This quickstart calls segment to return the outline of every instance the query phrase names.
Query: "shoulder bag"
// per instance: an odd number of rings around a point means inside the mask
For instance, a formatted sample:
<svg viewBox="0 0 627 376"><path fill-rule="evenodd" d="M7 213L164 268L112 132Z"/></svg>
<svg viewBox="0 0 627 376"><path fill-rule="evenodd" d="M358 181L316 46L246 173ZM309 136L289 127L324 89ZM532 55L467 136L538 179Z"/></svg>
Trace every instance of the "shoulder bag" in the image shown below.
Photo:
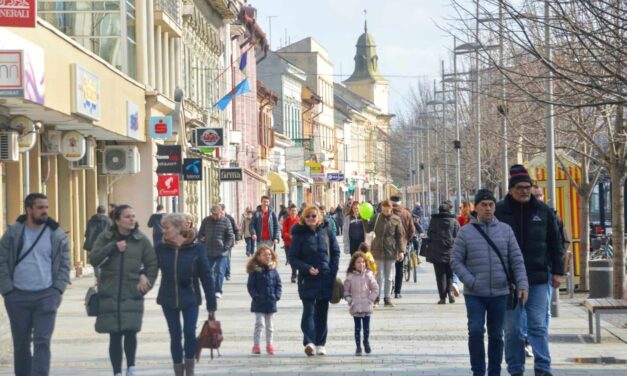
<svg viewBox="0 0 627 376"><path fill-rule="evenodd" d="M343 283L340 278L336 276L333 285L333 290L331 302L332 304L336 304L340 302L343 297ZM327 248L327 253L329 260L330 265L330 240L329 233L330 229L327 227L325 230L325 237Z"/></svg>
<svg viewBox="0 0 627 376"><path fill-rule="evenodd" d="M499 259L505 273L507 279L509 290L507 305L507 309L511 310L515 309L518 303L518 298L516 294L516 285L513 278L511 271L506 268L504 261L497 247L494 243L489 237L481 228L478 224L474 223L472 224L476 229L488 243L497 255Z"/></svg>

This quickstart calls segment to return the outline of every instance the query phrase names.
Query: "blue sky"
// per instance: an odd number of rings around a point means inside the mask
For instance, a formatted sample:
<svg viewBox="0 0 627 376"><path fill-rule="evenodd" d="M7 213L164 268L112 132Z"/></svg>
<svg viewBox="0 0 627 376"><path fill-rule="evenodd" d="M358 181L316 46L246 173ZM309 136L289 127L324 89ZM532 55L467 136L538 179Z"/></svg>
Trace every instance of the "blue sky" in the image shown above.
<svg viewBox="0 0 627 376"><path fill-rule="evenodd" d="M249 0L250 4L257 8L257 20L265 31L269 32L268 16L275 16L272 20L272 50L279 48L281 43L285 45L285 31L292 43L309 36L313 37L326 48L334 65L336 81L341 81L339 75L342 74L344 79L348 78L354 69L355 44L364 27L364 14L362 10L367 9L368 30L374 37L379 58L379 71L390 80L390 111L397 114L407 111L408 107L406 97L410 87L414 85L420 76L430 80L440 76L440 59L447 57L446 47L452 47L452 39L436 26L436 22L441 24L454 13L448 0L316 0L312 1L298 0Z"/></svg>

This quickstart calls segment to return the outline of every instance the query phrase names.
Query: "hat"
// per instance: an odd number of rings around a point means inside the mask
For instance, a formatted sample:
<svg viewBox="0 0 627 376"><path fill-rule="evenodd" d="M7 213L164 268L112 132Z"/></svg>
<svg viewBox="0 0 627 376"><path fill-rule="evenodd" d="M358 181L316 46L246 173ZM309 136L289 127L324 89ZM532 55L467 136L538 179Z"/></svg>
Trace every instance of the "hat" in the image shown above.
<svg viewBox="0 0 627 376"><path fill-rule="evenodd" d="M528 182L529 184L533 184L532 180L524 166L520 165L521 164L517 164L510 167L510 171L509 172L510 176L508 185L508 189L512 188L517 184L521 182Z"/></svg>
<svg viewBox="0 0 627 376"><path fill-rule="evenodd" d="M394 206L400 204L401 200L401 197L399 196L392 196L391 195L390 200Z"/></svg>
<svg viewBox="0 0 627 376"><path fill-rule="evenodd" d="M451 211L453 206L452 204L453 203L448 200L445 200L439 205L438 210L440 212L449 212Z"/></svg>
<svg viewBox="0 0 627 376"><path fill-rule="evenodd" d="M491 190L485 189L479 189L475 195L475 199L474 204L476 206L482 201L486 200L490 200L496 203L496 199L494 195Z"/></svg>

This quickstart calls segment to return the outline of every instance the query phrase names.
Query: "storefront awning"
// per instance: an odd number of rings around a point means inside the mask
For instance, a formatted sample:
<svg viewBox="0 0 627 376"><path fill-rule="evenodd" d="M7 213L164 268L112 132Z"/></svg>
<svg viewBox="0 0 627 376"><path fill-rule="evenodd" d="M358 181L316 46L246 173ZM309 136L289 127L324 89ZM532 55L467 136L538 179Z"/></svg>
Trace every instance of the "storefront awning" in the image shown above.
<svg viewBox="0 0 627 376"><path fill-rule="evenodd" d="M270 171L268 175L268 179L270 183L270 192L274 194L289 193L287 181L282 176L275 172Z"/></svg>
<svg viewBox="0 0 627 376"><path fill-rule="evenodd" d="M310 178L304 175L298 173L292 172L287 172L295 179L299 182L308 184L312 184L313 182Z"/></svg>

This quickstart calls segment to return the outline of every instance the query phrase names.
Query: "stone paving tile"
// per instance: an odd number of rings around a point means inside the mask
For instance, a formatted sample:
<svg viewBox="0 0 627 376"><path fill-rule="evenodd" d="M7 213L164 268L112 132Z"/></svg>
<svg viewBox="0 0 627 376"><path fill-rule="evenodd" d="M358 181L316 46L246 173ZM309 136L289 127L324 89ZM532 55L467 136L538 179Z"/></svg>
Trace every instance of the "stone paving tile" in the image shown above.
<svg viewBox="0 0 627 376"><path fill-rule="evenodd" d="M307 358L303 352L300 324L301 306L295 286L289 282L289 267L281 265L280 270L284 285L284 292L275 321L275 341L277 356L254 356L250 354L254 321L246 288L244 247L238 246L233 251L233 279L225 283L225 295L218 303L218 319L222 321L225 339L221 350L222 356L210 361L209 352L205 350L197 369L197 375L409 375L469 375L465 309L462 297L455 304L436 305L437 297L432 267L424 262L421 266L418 283L405 283L403 299L395 300L395 308L377 308L371 319L373 354L361 357L354 357L353 323L345 304L332 305L329 314L328 356ZM53 375L111 375L108 355L108 336L95 333L93 329L94 319L86 317L83 304L85 291L94 278L89 277L73 281L65 296L59 313L53 341ZM627 375L627 365L600 365L578 364L571 360L575 357L613 357L627 360L627 345L612 333L620 329L605 324L602 344L593 344L587 333L587 314L574 302L562 301L561 317L553 319L551 331L551 347L554 364L554 374L571 376L588 375L608 376ZM172 375L167 327L160 308L155 302L157 288L147 295L143 329L138 338L139 344L137 359L139 375ZM0 375L12 374L12 364L0 361ZM342 254L342 270L349 259ZM200 314L199 327L205 315L204 308Z"/></svg>

